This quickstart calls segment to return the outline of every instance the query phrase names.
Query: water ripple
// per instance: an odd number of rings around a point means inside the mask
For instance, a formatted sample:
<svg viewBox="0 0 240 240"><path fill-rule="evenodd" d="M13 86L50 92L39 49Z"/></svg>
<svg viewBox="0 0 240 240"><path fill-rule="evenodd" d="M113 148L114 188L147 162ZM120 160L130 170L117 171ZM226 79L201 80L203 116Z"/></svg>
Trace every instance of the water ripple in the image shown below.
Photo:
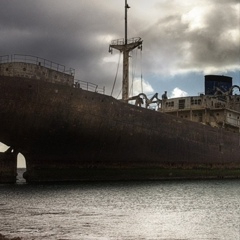
<svg viewBox="0 0 240 240"><path fill-rule="evenodd" d="M0 185L0 232L10 237L22 237L28 239L47 240L72 240L76 239L99 240L170 240L240 240L240 180L228 180L226 181L218 181L146 182L116 182L71 184L33 185L24 184L8 185Z"/></svg>

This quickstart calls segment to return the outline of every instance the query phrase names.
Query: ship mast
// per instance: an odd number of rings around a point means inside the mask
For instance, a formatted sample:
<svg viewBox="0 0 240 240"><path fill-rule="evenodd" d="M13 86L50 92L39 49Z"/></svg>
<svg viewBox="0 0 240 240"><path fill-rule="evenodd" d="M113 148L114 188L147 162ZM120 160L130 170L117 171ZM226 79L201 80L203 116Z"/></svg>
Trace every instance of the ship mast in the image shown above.
<svg viewBox="0 0 240 240"><path fill-rule="evenodd" d="M123 70L122 89L122 100L126 102L128 102L127 101L129 97L129 53L134 49L138 47L141 48L142 44L143 41L138 37L128 39L127 24L127 14L128 8L130 8L127 2L127 0L125 0L125 37L124 39L120 39L114 40L112 41L109 48L109 52L113 53L112 52L112 48L119 50L121 52L123 52Z"/></svg>

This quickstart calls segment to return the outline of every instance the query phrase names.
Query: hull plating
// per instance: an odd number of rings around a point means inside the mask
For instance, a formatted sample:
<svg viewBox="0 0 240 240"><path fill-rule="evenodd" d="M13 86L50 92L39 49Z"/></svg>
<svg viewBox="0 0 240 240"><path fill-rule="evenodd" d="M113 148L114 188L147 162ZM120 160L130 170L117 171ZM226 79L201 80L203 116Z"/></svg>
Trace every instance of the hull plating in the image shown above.
<svg viewBox="0 0 240 240"><path fill-rule="evenodd" d="M118 101L111 97L66 86L46 82L38 80L13 77L0 77L0 141L20 151L26 158L27 169L26 178L29 182L34 181L116 180L142 179L187 178L237 177L239 176L240 162L239 134L229 132L171 116L151 110L141 108Z"/></svg>

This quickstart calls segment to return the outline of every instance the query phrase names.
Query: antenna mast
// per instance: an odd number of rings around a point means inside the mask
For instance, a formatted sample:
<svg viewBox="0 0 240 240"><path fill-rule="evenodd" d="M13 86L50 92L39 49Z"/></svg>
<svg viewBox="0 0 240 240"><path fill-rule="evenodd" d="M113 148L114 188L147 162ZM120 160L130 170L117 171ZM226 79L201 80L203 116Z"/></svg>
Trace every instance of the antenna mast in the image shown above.
<svg viewBox="0 0 240 240"><path fill-rule="evenodd" d="M142 47L142 42L143 42L140 37L137 37L129 39L128 38L127 33L128 35L127 28L127 12L130 7L129 6L127 2L127 0L125 0L125 37L124 39L120 39L114 40L112 41L109 47L109 52L113 53L112 52L113 48L118 50L123 53L123 71L122 90L122 100L126 102L128 101L129 95L129 53L134 49L137 47L140 48Z"/></svg>
<svg viewBox="0 0 240 240"><path fill-rule="evenodd" d="M127 3L127 0L125 0L125 45L127 45L127 12L128 8L130 8Z"/></svg>

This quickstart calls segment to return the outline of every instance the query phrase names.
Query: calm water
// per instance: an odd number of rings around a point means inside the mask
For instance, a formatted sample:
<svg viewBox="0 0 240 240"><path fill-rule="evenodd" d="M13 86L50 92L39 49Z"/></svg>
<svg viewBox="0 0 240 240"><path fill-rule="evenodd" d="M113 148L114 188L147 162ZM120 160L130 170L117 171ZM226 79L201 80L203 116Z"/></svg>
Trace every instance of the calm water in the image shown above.
<svg viewBox="0 0 240 240"><path fill-rule="evenodd" d="M0 185L0 233L12 237L20 236L29 239L67 239L106 240L110 239L139 240L147 239L182 240L202 240L213 239L240 240L240 180L198 181L172 181L115 182L43 185L28 185L21 180L15 185Z"/></svg>

